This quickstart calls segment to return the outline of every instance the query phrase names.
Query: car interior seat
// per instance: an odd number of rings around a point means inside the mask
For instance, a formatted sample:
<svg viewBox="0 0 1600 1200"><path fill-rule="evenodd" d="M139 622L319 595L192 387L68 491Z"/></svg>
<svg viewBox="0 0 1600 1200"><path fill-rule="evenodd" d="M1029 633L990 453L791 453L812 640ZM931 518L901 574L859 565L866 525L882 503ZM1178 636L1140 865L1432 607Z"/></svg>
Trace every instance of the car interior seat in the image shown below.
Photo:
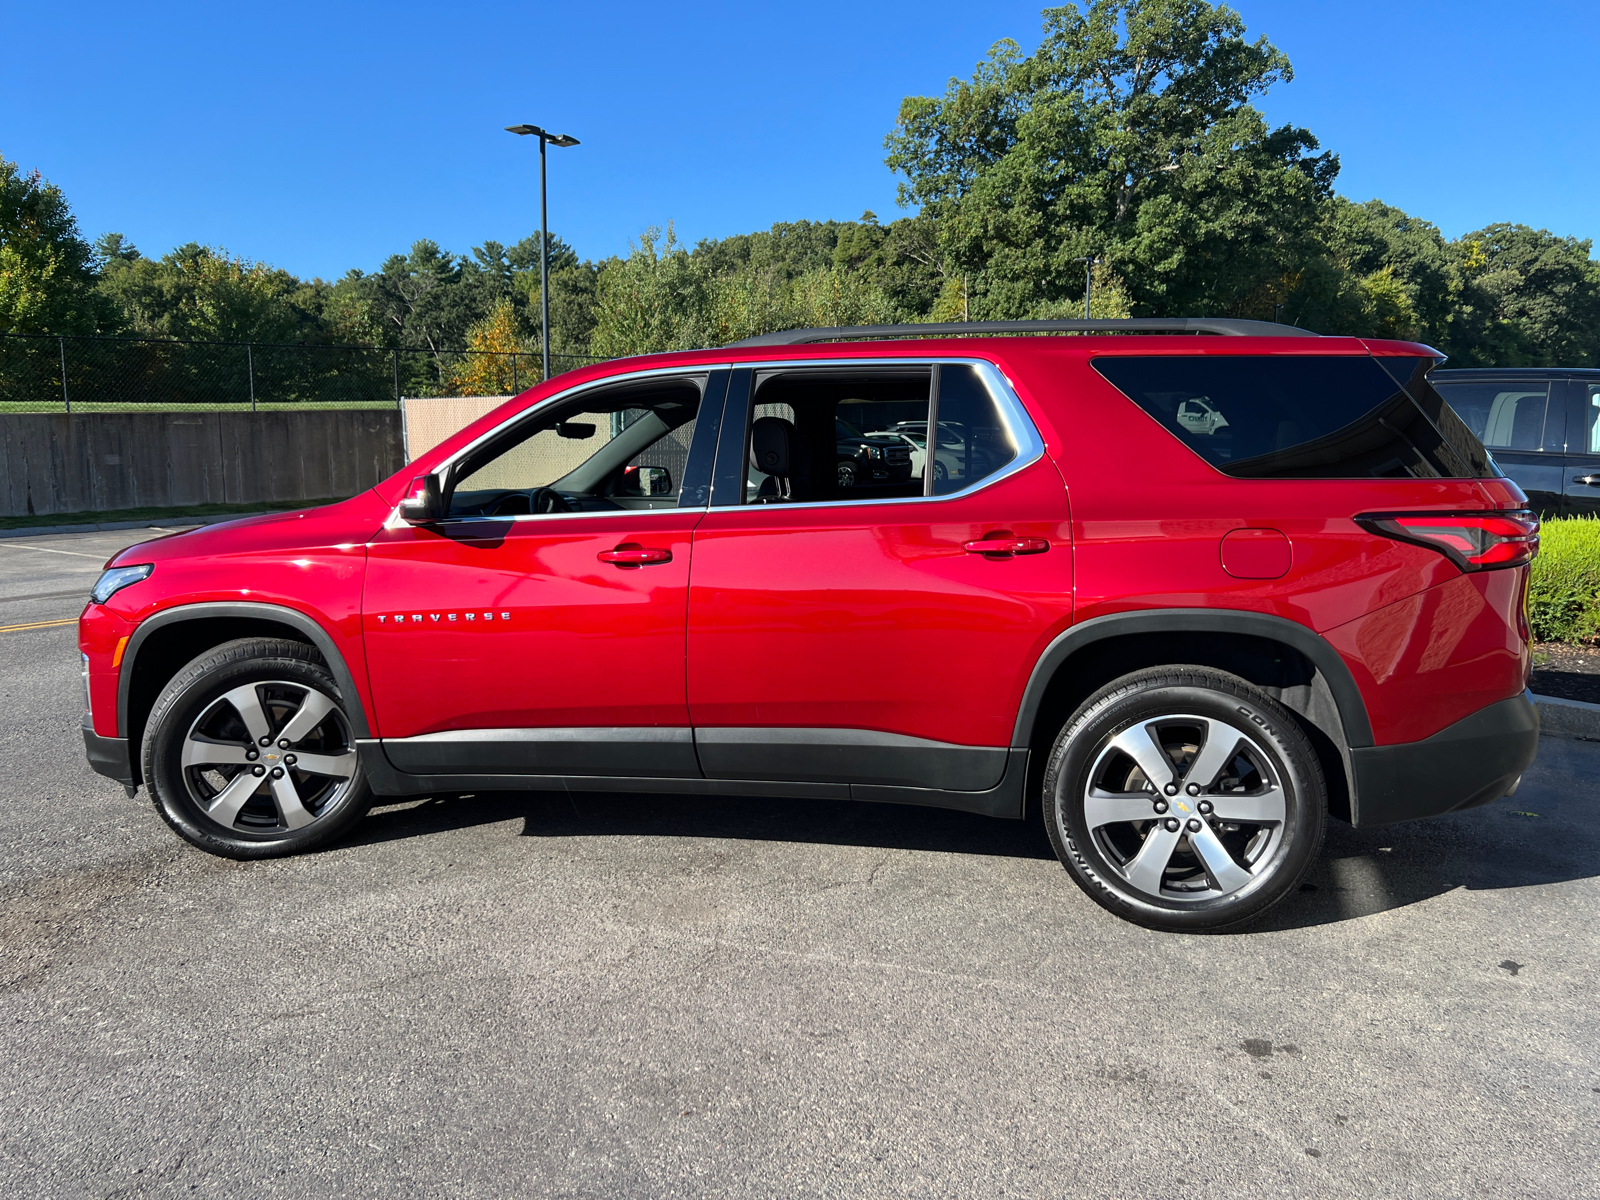
<svg viewBox="0 0 1600 1200"><path fill-rule="evenodd" d="M758 417L752 424L750 451L751 466L766 477L759 486L754 503L780 503L794 498L791 478L795 430L793 424L782 417Z"/></svg>

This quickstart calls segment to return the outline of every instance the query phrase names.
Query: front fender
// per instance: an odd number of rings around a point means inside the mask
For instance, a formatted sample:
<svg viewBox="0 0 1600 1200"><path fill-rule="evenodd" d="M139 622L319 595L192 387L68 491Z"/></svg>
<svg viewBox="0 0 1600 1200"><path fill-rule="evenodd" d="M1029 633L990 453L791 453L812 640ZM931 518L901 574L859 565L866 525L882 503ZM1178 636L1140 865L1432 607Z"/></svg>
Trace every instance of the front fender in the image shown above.
<svg viewBox="0 0 1600 1200"><path fill-rule="evenodd" d="M366 712L365 696L333 636L314 619L302 611L283 605L258 602L227 601L182 604L159 610L141 621L130 636L123 658L117 686L117 731L124 737L129 736L129 712L131 685L139 651L153 632L179 623L213 619L267 621L289 626L318 648L346 701L346 712L355 736L362 739L372 736Z"/></svg>

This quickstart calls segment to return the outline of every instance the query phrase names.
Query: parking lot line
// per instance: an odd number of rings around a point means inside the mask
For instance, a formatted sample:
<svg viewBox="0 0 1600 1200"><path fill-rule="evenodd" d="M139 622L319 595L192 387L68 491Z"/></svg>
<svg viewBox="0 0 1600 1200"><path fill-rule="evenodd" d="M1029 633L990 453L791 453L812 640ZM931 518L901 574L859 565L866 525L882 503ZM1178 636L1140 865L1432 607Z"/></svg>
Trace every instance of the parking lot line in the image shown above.
<svg viewBox="0 0 1600 1200"><path fill-rule="evenodd" d="M88 594L82 586L72 589L44 592L29 593L17 595L0 595L0 604L15 603L44 599L55 599L84 596Z"/></svg>
<svg viewBox="0 0 1600 1200"><path fill-rule="evenodd" d="M68 618L4 626L0 626L0 633L15 632L77 624L78 617Z"/></svg>
<svg viewBox="0 0 1600 1200"><path fill-rule="evenodd" d="M38 552L53 553L101 560L104 556L97 554L91 554L38 546L16 544L9 542L0 542L0 548L16 550L28 550Z"/></svg>

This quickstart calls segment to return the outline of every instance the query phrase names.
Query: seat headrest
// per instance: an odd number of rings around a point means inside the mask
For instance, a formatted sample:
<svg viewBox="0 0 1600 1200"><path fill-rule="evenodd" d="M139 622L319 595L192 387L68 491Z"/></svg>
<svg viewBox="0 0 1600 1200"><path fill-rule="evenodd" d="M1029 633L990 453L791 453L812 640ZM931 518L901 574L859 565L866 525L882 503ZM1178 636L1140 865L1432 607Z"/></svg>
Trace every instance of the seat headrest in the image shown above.
<svg viewBox="0 0 1600 1200"><path fill-rule="evenodd" d="M752 425L750 458L752 466L758 471L769 476L788 477L791 473L791 450L795 427L786 419L771 416L757 418Z"/></svg>

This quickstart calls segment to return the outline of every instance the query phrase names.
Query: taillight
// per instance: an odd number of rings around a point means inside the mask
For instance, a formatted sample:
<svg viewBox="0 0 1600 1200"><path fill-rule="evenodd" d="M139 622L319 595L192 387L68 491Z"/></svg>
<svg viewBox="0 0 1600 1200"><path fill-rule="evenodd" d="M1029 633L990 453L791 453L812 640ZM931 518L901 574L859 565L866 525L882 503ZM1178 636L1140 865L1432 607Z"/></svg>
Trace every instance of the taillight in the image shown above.
<svg viewBox="0 0 1600 1200"><path fill-rule="evenodd" d="M1465 572L1522 565L1531 561L1537 553L1539 544L1539 519L1529 511L1507 512L1462 513L1456 512L1369 514L1355 518L1360 525L1374 533L1428 547L1443 553Z"/></svg>

